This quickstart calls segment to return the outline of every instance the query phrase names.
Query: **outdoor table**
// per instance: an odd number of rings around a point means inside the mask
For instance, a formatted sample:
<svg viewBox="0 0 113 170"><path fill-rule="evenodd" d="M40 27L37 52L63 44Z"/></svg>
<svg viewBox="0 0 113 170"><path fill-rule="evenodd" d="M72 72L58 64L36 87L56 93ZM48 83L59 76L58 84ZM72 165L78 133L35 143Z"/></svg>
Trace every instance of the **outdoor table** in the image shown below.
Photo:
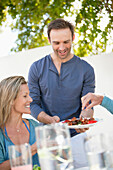
<svg viewBox="0 0 113 170"><path fill-rule="evenodd" d="M83 168L78 168L74 170L89 170L89 167L81 167Z"/></svg>

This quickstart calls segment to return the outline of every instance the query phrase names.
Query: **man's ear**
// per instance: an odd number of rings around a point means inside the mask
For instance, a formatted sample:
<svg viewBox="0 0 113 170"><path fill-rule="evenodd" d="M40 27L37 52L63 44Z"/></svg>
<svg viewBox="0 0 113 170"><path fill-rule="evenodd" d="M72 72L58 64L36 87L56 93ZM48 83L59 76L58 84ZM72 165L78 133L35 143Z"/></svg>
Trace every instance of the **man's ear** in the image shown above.
<svg viewBox="0 0 113 170"><path fill-rule="evenodd" d="M51 42L48 36L48 40L51 45Z"/></svg>
<svg viewBox="0 0 113 170"><path fill-rule="evenodd" d="M74 33L72 40L73 42L75 38L75 34Z"/></svg>

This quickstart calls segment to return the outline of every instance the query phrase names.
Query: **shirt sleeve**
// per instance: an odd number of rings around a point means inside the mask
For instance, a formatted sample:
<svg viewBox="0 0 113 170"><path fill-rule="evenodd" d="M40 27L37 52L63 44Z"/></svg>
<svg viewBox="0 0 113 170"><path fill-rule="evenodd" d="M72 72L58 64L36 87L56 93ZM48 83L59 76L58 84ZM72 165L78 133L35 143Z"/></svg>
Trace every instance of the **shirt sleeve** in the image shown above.
<svg viewBox="0 0 113 170"><path fill-rule="evenodd" d="M42 107L41 106L41 102L40 97L41 97L39 84L39 80L38 71L35 63L33 63L30 68L28 76L28 84L30 92L30 95L33 100L30 107L31 109L31 115L37 119L38 114L42 111L43 111Z"/></svg>
<svg viewBox="0 0 113 170"><path fill-rule="evenodd" d="M113 100L112 100L109 98L105 96L104 96L103 100L101 104L101 106L102 106L107 109L107 110L113 114Z"/></svg>
<svg viewBox="0 0 113 170"><path fill-rule="evenodd" d="M83 84L82 92L81 96L83 96L90 92L94 93L95 91L95 75L93 67L87 63L84 68L86 71L84 75L84 79Z"/></svg>

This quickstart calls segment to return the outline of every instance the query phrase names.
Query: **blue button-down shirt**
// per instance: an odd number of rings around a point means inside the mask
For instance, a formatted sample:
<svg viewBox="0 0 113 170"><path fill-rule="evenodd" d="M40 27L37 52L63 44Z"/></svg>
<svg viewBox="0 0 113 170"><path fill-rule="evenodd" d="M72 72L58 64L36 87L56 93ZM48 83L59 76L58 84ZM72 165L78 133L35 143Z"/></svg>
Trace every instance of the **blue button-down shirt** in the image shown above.
<svg viewBox="0 0 113 170"><path fill-rule="evenodd" d="M95 85L95 81L94 70L90 64L89 64L85 61L74 55L74 57L68 61L64 63L61 64L60 76L52 60L50 55L47 55L47 56L33 63L30 68L29 73L28 80L28 84L30 92L30 96L32 97L33 101L31 104L31 114L36 118L41 111L45 111L48 115L52 116L56 115L60 117L60 120L63 120L71 118L75 116L75 117L79 117L79 115L81 111L81 97L88 93L89 92L94 92Z"/></svg>

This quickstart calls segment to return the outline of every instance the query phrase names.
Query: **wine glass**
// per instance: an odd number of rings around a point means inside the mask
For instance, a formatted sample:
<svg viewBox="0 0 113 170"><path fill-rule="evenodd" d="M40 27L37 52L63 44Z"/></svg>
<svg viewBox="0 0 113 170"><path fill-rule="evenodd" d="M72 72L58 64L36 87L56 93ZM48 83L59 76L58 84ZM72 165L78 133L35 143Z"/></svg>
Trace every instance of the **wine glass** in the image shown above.
<svg viewBox="0 0 113 170"><path fill-rule="evenodd" d="M73 162L71 149L70 138L69 130L67 125L65 124L60 123L57 123L48 125L42 126L40 126L35 128L37 145L39 157L40 164L41 166L41 170L73 170Z"/></svg>

